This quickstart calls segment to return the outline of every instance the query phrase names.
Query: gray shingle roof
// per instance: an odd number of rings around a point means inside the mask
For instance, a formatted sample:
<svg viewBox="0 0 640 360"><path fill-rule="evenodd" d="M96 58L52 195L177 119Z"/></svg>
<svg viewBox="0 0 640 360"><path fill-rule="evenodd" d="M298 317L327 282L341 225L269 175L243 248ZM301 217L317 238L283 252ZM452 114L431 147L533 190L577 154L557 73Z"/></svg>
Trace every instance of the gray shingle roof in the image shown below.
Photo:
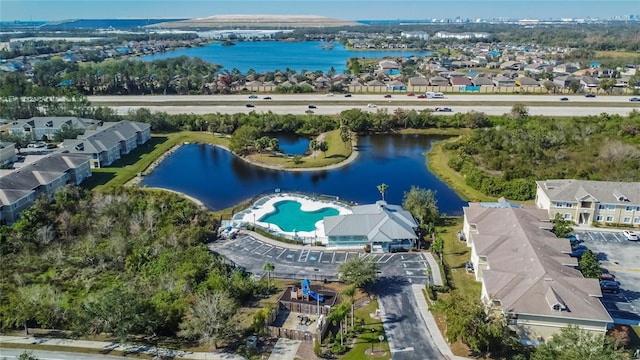
<svg viewBox="0 0 640 360"><path fill-rule="evenodd" d="M352 207L353 214L325 217L324 220L325 232L327 236L366 236L370 241L389 242L395 239L413 239L417 238L414 229L417 228L417 223L410 213L404 210L400 206L394 205L389 205L384 202L380 201L375 204L358 206Z"/></svg>
<svg viewBox="0 0 640 360"><path fill-rule="evenodd" d="M478 233L471 235L477 256L486 258L488 268L482 272L482 278L489 297L500 301L504 313L530 314L575 319L585 319L606 322L612 321L598 298L602 296L598 281L594 279L585 279L573 266L577 265L575 259L570 258L571 247L568 240L556 238L548 229L550 225L547 211L539 209L506 207L502 208L483 207L478 204L471 204L463 209L468 223L476 225ZM548 302L549 293L566 305L566 311L556 311Z"/></svg>
<svg viewBox="0 0 640 360"><path fill-rule="evenodd" d="M640 204L640 182L614 182L600 181L578 180L553 180L537 181L537 185L547 196L552 201L568 201L575 202L590 196L596 199L597 202L608 204Z"/></svg>

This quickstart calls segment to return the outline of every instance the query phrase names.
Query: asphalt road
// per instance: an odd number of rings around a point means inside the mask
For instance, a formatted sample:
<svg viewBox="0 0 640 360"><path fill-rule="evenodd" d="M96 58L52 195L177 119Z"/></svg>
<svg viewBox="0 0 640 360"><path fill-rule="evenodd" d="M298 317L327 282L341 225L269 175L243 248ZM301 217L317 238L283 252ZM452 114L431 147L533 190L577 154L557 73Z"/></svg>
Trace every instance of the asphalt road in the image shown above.
<svg viewBox="0 0 640 360"><path fill-rule="evenodd" d="M280 114L298 114L303 115L309 109L303 105L270 105L261 103L252 108L240 105L166 106L156 105L146 106L148 105L111 106L119 114L125 114L131 110L146 108L153 112L165 112L169 114L180 114L184 113L203 114L219 113L224 114L247 113L254 111L258 113L269 112ZM554 106L529 106L529 113L533 115L556 116L581 116L598 115L602 113L627 115L634 109L640 110L640 106L632 107L606 107ZM385 109L392 114L397 108L410 109L420 111L429 108L434 110L436 106L425 104L425 106L409 105L394 105L383 100L375 102L376 108L370 108L366 105L324 105L318 104L316 109L312 109L314 114L335 115L355 107L372 113L380 109ZM444 105L451 108L452 112L440 112L436 114L449 115L474 111L483 112L489 115L502 115L511 111L511 106L470 106Z"/></svg>
<svg viewBox="0 0 640 360"><path fill-rule="evenodd" d="M40 360L113 360L118 360L131 359L131 357L123 357L103 355L89 354L67 352L32 350L2 348L1 348L0 349L0 359L18 359L18 357L26 351Z"/></svg>

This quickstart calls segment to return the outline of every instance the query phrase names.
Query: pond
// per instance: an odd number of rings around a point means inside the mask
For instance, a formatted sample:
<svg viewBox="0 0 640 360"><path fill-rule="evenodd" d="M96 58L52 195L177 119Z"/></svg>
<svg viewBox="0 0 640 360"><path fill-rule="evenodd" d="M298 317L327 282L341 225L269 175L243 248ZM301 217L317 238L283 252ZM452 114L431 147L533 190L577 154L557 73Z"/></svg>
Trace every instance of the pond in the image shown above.
<svg viewBox="0 0 640 360"><path fill-rule="evenodd" d="M140 59L147 61L183 56L197 57L215 64L219 64L229 71L236 67L244 74L250 69L260 72L279 70L292 69L298 72L304 70L313 71L320 70L327 73L333 66L336 73L342 73L346 68L347 59L354 57L363 58L408 57L415 55L424 57L430 55L430 51L404 50L349 50L339 43L334 43L333 50L325 50L322 46L328 43L315 41L303 42L263 41L265 42L239 42L234 46L224 46L219 42L206 45L202 47L196 47L181 49L145 56Z"/></svg>
<svg viewBox="0 0 640 360"><path fill-rule="evenodd" d="M401 204L404 192L409 191L412 185L436 191L440 212L450 215L460 215L466 203L455 192L428 170L424 155L432 143L442 138L420 135L394 134L361 136L358 144L359 156L353 163L337 169L307 172L293 172L268 169L252 165L221 148L209 145L197 144L184 145L167 158L149 175L144 177L141 186L159 187L182 192L198 199L212 210L224 209L263 193L272 193L279 188L282 192L293 191L338 196L342 199L362 204L375 202L381 198L376 186L384 182L389 186L385 198L389 203Z"/></svg>
<svg viewBox="0 0 640 360"><path fill-rule="evenodd" d="M280 150L284 153L290 155L302 155L309 149L310 139L293 134L285 133L271 134L270 136L278 138Z"/></svg>

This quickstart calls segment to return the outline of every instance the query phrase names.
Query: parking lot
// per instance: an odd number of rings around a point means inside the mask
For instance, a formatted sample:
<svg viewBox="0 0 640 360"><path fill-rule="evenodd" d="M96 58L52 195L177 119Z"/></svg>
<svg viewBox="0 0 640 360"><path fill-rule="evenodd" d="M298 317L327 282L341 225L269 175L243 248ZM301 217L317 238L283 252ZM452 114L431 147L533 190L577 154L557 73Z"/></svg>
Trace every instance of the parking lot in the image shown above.
<svg viewBox="0 0 640 360"><path fill-rule="evenodd" d="M603 294L602 302L616 322L640 325L640 242L626 240L621 232L603 231L575 231L579 238L584 241L585 246L597 254L603 268L614 274L622 290L619 294Z"/></svg>
<svg viewBox="0 0 640 360"><path fill-rule="evenodd" d="M252 273L259 274L264 273L263 267L266 262L274 263L275 270L271 275L275 277L308 278L314 280L337 280L337 267L352 257L359 257L368 258L379 264L382 276L399 276L410 279L412 283L426 283L426 260L418 253L382 253L376 254L360 252L355 250L346 250L290 249L285 247L263 242L245 234L241 234L236 239L217 241L211 244L210 249L223 255L237 265L245 268Z"/></svg>

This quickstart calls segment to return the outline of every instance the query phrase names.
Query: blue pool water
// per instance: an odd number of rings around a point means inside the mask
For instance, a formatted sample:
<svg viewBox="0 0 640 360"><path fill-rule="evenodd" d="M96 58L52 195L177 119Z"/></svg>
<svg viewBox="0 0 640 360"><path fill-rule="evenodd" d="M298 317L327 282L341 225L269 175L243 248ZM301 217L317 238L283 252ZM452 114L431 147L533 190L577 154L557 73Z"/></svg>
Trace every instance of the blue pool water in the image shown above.
<svg viewBox="0 0 640 360"><path fill-rule="evenodd" d="M276 225L285 232L304 231L313 231L315 228L315 223L327 216L339 215L339 211L333 208L322 208L316 211L308 212L301 210L301 203L291 200L285 200L274 204L275 210L259 219L260 222L270 223Z"/></svg>

